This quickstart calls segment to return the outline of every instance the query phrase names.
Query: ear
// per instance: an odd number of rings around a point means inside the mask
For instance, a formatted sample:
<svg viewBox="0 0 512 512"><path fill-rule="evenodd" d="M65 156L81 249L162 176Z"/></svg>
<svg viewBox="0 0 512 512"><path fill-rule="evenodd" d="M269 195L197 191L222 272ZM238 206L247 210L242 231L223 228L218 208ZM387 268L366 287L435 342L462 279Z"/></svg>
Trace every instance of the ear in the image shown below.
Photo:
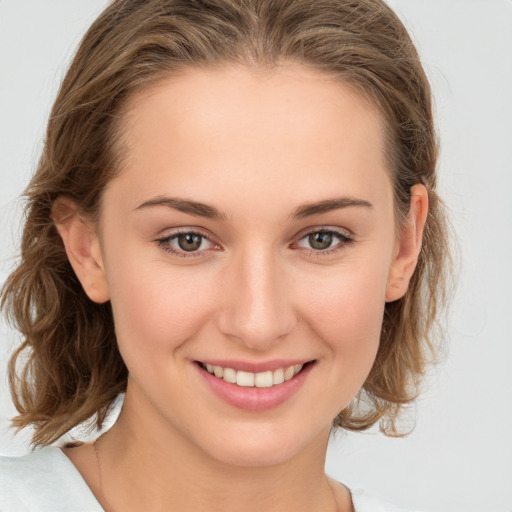
<svg viewBox="0 0 512 512"><path fill-rule="evenodd" d="M52 209L52 218L61 237L70 263L84 290L90 299L97 303L103 303L108 301L110 297L98 238L94 224L86 221L81 217L74 202L64 197L58 197L54 203Z"/></svg>
<svg viewBox="0 0 512 512"><path fill-rule="evenodd" d="M396 245L393 259L388 277L386 292L386 302L391 302L399 299L404 296L408 288L410 280L416 267L421 248L423 232L425 226L428 210L428 192L425 186L421 184L416 184L411 189L411 196L409 213L405 224L400 232Z"/></svg>

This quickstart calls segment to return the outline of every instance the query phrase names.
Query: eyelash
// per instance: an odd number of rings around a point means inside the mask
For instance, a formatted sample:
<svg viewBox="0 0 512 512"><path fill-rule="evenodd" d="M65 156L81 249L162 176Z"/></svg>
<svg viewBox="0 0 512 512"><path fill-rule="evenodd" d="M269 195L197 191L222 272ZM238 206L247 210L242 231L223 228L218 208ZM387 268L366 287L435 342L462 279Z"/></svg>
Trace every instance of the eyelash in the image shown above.
<svg viewBox="0 0 512 512"><path fill-rule="evenodd" d="M297 246L297 243L305 239L313 234L329 234L339 239L338 244L324 250L306 249L309 256L320 257L324 257L333 254L354 243L355 240L345 232L332 228L322 227L322 228L308 232L301 237L298 242L294 243L293 246ZM178 230L169 235L154 240L162 250L176 256L186 258L203 257L203 251L177 251L170 246L170 242L182 235L186 234L198 236L215 245L216 245L210 238L202 233L192 230Z"/></svg>

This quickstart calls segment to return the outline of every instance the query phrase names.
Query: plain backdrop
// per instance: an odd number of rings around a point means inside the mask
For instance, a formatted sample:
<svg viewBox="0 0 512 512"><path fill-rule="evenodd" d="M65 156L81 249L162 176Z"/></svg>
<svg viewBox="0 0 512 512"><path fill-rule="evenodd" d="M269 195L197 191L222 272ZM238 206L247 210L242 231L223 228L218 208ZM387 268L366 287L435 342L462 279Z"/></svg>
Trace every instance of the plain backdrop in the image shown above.
<svg viewBox="0 0 512 512"><path fill-rule="evenodd" d="M460 247L459 282L452 311L444 326L448 345L446 360L430 373L424 392L412 413L417 427L407 439L387 439L375 430L360 434L343 433L331 443L327 460L327 473L353 487L364 487L405 506L431 511L512 512L512 67L512 0L395 0L390 2L402 17L417 44L434 89L442 148L440 167L441 190L448 205ZM4 281L14 262L20 231L21 208L18 198L35 168L48 112L70 57L85 30L106 4L105 0L0 0L0 283ZM28 450L28 433L13 437L7 421L14 413L6 382L6 362L18 336L0 321L0 454L21 454Z"/></svg>

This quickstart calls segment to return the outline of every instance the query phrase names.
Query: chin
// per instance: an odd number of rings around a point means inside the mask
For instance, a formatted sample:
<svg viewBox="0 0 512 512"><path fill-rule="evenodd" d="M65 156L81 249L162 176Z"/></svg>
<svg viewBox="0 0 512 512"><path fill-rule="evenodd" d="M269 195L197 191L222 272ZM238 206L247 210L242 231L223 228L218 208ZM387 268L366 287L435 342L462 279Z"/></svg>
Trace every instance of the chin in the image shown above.
<svg viewBox="0 0 512 512"><path fill-rule="evenodd" d="M217 437L217 443L209 443L208 450L210 456L222 463L238 466L249 467L262 467L279 465L292 459L305 449L312 439L306 440L306 436L291 432L290 429L274 428L265 428L264 424L260 424L251 432L241 428L236 434L232 431L224 437ZM328 431L326 431L326 440L328 437Z"/></svg>
<svg viewBox="0 0 512 512"><path fill-rule="evenodd" d="M293 450L282 447L276 450L274 446L262 446L261 444L250 446L246 443L240 443L240 446L231 446L230 448L219 453L211 454L220 462L234 466L247 467L263 467L279 465L293 458L297 450Z"/></svg>

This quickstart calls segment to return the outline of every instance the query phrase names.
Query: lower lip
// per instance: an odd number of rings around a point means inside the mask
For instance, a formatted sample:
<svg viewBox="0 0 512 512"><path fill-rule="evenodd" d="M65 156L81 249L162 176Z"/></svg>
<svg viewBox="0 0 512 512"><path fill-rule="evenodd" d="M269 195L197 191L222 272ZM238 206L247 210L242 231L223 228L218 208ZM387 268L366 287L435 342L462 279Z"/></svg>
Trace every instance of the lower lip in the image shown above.
<svg viewBox="0 0 512 512"><path fill-rule="evenodd" d="M248 387L243 387L226 381L211 374L201 367L198 363L194 363L194 365L201 376L209 386L214 393L228 404L241 409L252 411L262 411L274 408L284 403L300 389L315 363L309 363L295 376L291 379L282 383L268 388Z"/></svg>

